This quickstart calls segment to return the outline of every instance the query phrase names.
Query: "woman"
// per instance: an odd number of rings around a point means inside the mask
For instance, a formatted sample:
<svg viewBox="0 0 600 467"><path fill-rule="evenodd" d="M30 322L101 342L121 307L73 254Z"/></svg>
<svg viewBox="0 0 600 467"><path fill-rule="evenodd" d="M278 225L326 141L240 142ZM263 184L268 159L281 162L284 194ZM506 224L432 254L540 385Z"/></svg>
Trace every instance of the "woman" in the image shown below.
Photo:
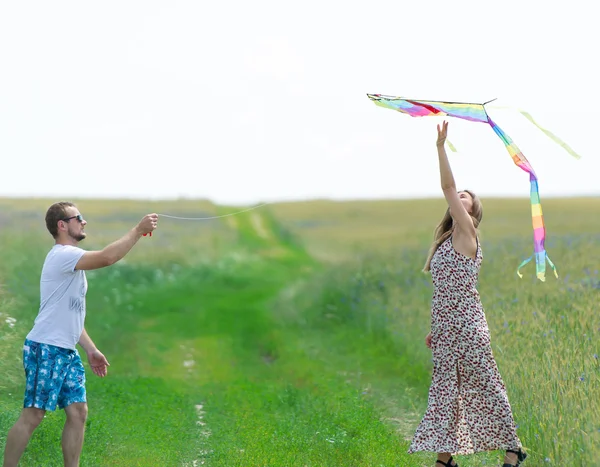
<svg viewBox="0 0 600 467"><path fill-rule="evenodd" d="M431 331L426 338L426 345L433 350L433 373L426 412L414 436L408 453L419 451L436 452L438 456L436 466L452 467L457 466L451 454L471 454L476 452L502 449L506 451L503 467L519 466L526 456L519 440L505 388L492 353L489 332L484 312L476 286L482 259L482 252L477 233L477 228L482 218L482 207L478 198L470 191L457 192L455 183L444 147L448 124L444 121L441 130L439 124L437 143L442 189L449 206L444 217L435 232L435 238L423 271L431 271L434 288L432 303Z"/></svg>

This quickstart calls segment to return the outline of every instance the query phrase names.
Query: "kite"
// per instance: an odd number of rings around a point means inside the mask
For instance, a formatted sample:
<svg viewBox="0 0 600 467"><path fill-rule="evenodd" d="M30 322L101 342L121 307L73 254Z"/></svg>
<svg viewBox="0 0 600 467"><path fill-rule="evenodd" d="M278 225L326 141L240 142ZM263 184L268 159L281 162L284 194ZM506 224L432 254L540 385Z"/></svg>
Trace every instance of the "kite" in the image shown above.
<svg viewBox="0 0 600 467"><path fill-rule="evenodd" d="M532 220L534 235L534 253L522 262L517 269L518 277L523 278L520 269L528 263L535 257L537 278L541 281L545 282L546 266L546 260L550 265L557 279L558 274L555 266L550 259L545 249L545 240L546 234L539 194L538 187L538 179L532 166L515 144L489 116L484 106L491 101L481 104L473 103L447 102L409 99L378 94L366 94L378 106L398 111L413 117L434 116L445 116L454 117L474 122L488 123L505 145L515 165L529 174L530 182L530 193ZM521 111L522 114L554 141L560 145L572 155L579 158L573 150L549 131L540 127L527 112ZM447 141L446 141L453 152L457 150Z"/></svg>

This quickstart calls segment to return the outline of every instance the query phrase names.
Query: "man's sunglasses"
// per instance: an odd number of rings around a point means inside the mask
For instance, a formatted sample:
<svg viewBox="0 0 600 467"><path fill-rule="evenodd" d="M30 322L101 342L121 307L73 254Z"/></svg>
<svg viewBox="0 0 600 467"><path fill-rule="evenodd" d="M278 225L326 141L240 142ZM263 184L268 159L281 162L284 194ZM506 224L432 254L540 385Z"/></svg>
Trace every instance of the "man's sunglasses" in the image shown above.
<svg viewBox="0 0 600 467"><path fill-rule="evenodd" d="M77 219L80 223L84 220L82 215L80 213L79 215L73 216L67 218L61 219L60 220L68 222L69 221L72 219Z"/></svg>

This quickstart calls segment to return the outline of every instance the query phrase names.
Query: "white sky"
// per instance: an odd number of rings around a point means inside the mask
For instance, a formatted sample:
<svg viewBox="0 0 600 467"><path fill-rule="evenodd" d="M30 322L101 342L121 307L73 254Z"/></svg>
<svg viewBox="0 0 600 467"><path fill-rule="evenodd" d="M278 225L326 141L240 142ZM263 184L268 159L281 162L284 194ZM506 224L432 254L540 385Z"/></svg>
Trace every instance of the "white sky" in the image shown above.
<svg viewBox="0 0 600 467"><path fill-rule="evenodd" d="M597 50L600 32L593 2L457 1L390 2L308 1L188 1L22 2L16 0L0 2L0 196L177 198L181 196L207 198L220 203L248 203L321 197L333 199L431 196L440 194L435 143L437 118L417 119L374 106L365 93L377 93L423 99L480 102L498 98L493 104L524 108L583 157L577 161L515 111L489 109L490 116L513 139L537 171L541 198L561 195L600 194L598 135L592 116L599 104ZM450 155L459 188L468 187L483 195L529 196L528 175L514 165L501 141L487 125L450 119L449 139L460 151Z"/></svg>

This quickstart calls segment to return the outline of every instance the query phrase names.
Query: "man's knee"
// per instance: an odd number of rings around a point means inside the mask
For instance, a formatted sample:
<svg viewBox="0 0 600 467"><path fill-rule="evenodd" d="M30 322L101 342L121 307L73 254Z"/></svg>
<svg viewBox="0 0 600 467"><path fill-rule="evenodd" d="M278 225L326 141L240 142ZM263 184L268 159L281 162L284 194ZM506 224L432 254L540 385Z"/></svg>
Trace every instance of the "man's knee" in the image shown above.
<svg viewBox="0 0 600 467"><path fill-rule="evenodd" d="M35 430L40 423L43 419L45 415L45 410L33 407L23 408L19 421L19 422L26 427L31 431Z"/></svg>
<svg viewBox="0 0 600 467"><path fill-rule="evenodd" d="M88 408L87 403L73 403L66 407L65 406L65 411L67 418L67 420L72 422L81 424L85 424L87 418L88 412Z"/></svg>

